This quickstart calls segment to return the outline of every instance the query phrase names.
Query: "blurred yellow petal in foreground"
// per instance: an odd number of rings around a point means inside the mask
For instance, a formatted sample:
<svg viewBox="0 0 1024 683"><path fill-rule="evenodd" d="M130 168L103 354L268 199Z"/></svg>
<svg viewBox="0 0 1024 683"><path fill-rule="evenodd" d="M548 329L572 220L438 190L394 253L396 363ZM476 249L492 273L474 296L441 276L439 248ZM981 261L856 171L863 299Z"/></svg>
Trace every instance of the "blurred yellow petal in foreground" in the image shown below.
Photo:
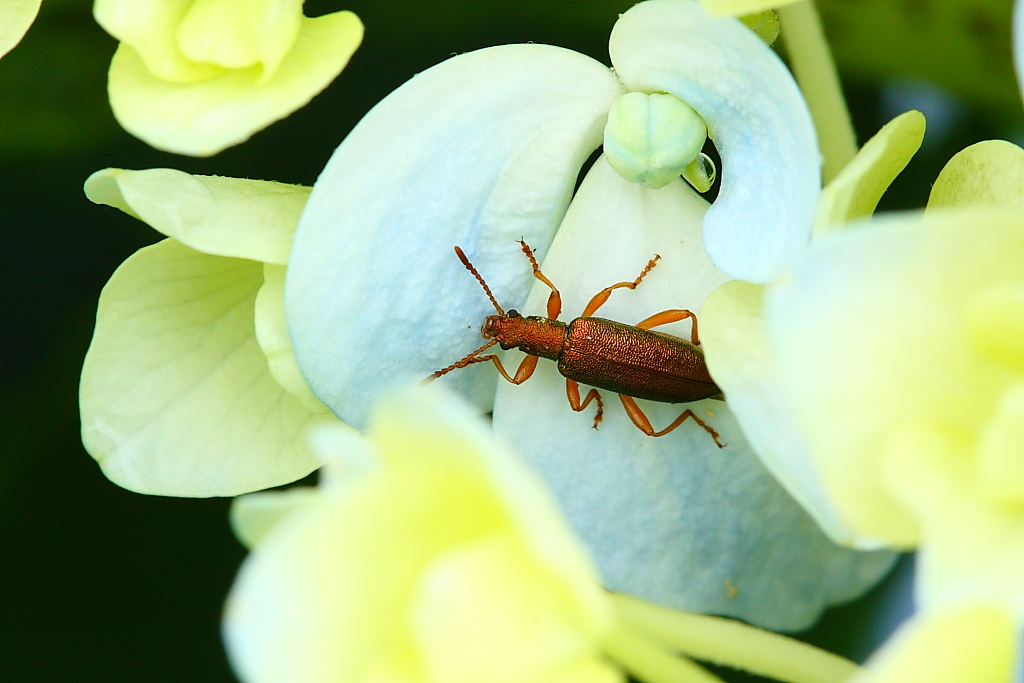
<svg viewBox="0 0 1024 683"><path fill-rule="evenodd" d="M600 643L611 627L611 607L586 556L539 481L493 440L483 422L445 395L413 388L383 401L375 412L366 438L321 427L315 439L323 450L328 485L285 502L283 515L265 504L253 505L241 498L235 528L263 530L232 591L224 620L229 653L240 679L251 682L304 681L310 683L367 680L442 681L461 683L519 681L622 681L622 675L600 658ZM352 460L364 461L363 471L345 477L336 471ZM266 531L268 515L281 518ZM281 494L256 494L259 499Z"/></svg>
<svg viewBox="0 0 1024 683"><path fill-rule="evenodd" d="M232 527L252 552L242 568L227 604L224 633L236 673L245 683L398 681L432 683L617 683L628 673L649 683L721 682L688 658L709 661L790 683L842 683L858 670L852 662L787 637L724 618L680 612L620 594L607 594L579 541L572 535L544 485L493 437L484 420L436 386L406 388L376 404L367 437L334 424L311 428L310 443L324 464L319 487L250 494L237 499L232 508Z"/></svg>
<svg viewBox="0 0 1024 683"><path fill-rule="evenodd" d="M850 679L849 683L985 683L1005 683L1012 678L1015 634L1012 621L1006 612L992 604L976 603L941 612L919 616L906 623L867 664L861 673Z"/></svg>

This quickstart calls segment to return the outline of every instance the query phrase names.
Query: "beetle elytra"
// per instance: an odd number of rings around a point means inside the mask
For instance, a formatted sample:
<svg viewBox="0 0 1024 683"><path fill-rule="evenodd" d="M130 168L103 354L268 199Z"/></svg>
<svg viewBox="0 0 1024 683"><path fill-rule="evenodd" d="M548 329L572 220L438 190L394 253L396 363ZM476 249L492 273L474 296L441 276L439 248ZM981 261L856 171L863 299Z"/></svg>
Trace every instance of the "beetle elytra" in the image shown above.
<svg viewBox="0 0 1024 683"><path fill-rule="evenodd" d="M608 299L612 291L619 288L635 289L661 258L655 254L635 280L610 285L593 297L580 316L568 323L557 321L561 311L561 295L552 282L543 274L531 249L523 240L519 241L536 278L551 289L547 303L547 317L523 316L514 310L504 311L494 297L483 278L458 246L454 249L464 266L475 276L498 313L487 317L481 329L482 337L491 341L453 364L434 373L424 381L431 381L456 369L483 362L493 362L502 377L514 384L522 384L533 374L540 358L556 360L559 372L566 378L566 392L571 409L579 413L593 401L597 404L593 425L596 430L603 416L604 406L598 388L617 393L631 421L648 436L657 437L671 432L689 418L709 433L719 447L724 447L717 432L688 408L664 429L657 432L634 399L639 398L668 403L686 403L709 398L722 399L722 393L709 374L699 342L697 317L686 309L669 309L651 316L633 326L592 316ZM506 350L516 347L527 354L513 376L509 375L496 354L479 355L496 344ZM654 331L650 328L687 319L692 321L692 341ZM579 387L580 382L593 387L581 402Z"/></svg>

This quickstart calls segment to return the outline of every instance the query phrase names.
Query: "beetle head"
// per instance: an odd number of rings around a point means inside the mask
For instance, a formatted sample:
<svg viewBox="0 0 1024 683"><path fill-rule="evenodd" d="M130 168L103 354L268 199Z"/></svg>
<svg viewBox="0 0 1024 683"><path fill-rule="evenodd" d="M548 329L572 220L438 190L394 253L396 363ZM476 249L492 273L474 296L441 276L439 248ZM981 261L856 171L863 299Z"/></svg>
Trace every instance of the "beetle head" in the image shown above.
<svg viewBox="0 0 1024 683"><path fill-rule="evenodd" d="M510 309L507 313L500 315L493 315L486 318L481 329L481 336L486 339L496 339L503 350L507 350L519 345L524 337L525 321L516 310Z"/></svg>

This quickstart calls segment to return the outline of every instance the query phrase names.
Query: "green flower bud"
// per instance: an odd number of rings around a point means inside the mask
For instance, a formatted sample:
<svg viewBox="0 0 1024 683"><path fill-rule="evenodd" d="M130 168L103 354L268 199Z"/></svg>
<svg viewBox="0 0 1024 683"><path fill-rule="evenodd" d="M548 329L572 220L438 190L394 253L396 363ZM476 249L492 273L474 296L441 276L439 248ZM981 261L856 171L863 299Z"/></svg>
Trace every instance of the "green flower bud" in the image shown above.
<svg viewBox="0 0 1024 683"><path fill-rule="evenodd" d="M686 103L671 94L632 92L619 97L611 108L605 130L604 151L608 161L614 170L629 181L651 189L658 189L665 186L680 175L698 156L707 137L707 128L703 119Z"/></svg>

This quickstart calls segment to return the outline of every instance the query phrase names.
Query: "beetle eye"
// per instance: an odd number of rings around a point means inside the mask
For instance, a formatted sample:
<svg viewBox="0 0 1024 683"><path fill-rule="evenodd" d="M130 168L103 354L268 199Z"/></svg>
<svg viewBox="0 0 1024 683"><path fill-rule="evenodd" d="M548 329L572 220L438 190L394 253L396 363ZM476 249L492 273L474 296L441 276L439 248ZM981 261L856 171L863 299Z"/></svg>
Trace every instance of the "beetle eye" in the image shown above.
<svg viewBox="0 0 1024 683"><path fill-rule="evenodd" d="M514 309L510 309L507 313L507 317L514 318L520 317L520 314Z"/></svg>
<svg viewBox="0 0 1024 683"><path fill-rule="evenodd" d="M513 348L513 344L507 344L503 342L499 343L500 348L507 351Z"/></svg>

